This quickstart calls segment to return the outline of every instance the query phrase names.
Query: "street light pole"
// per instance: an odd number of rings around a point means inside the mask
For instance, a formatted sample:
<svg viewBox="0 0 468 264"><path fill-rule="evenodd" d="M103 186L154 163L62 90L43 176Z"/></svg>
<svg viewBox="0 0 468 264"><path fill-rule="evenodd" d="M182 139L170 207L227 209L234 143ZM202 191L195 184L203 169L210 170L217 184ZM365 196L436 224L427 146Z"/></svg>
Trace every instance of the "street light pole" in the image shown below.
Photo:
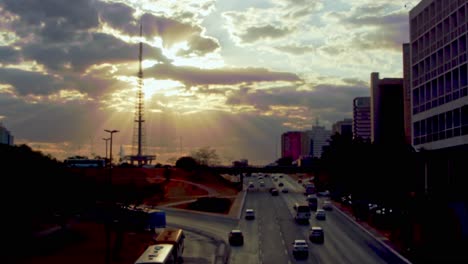
<svg viewBox="0 0 468 264"><path fill-rule="evenodd" d="M105 156L106 162L107 164L108 156L108 140L109 142L110 138L103 138L101 139L105 140Z"/></svg>
<svg viewBox="0 0 468 264"><path fill-rule="evenodd" d="M103 130L106 132L110 133L110 165L112 168L112 148L113 134L119 132L118 130Z"/></svg>

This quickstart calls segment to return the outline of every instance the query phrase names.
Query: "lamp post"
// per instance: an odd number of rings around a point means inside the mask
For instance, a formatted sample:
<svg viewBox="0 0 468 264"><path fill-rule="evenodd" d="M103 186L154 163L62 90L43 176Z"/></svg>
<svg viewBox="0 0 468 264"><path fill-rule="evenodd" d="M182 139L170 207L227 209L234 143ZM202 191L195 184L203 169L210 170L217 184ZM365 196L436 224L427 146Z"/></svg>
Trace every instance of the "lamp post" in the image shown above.
<svg viewBox="0 0 468 264"><path fill-rule="evenodd" d="M118 130L107 130L107 129L103 131L110 133L110 159L109 157L110 161L110 165L112 168L112 146L113 134L119 132Z"/></svg>
<svg viewBox="0 0 468 264"><path fill-rule="evenodd" d="M110 138L103 138L101 139L105 140L105 157L106 163L107 165L108 155L108 140L109 142Z"/></svg>

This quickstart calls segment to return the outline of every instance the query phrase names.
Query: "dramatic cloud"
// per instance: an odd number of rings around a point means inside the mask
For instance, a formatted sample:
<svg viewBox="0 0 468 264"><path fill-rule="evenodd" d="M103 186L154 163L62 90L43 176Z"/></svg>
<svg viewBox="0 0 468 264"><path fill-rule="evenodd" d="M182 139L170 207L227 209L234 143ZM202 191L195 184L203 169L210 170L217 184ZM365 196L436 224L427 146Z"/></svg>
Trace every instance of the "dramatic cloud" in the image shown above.
<svg viewBox="0 0 468 264"><path fill-rule="evenodd" d="M21 54L20 52L10 47L6 46L0 46L0 63L7 63L5 64L14 63L18 63L20 62Z"/></svg>
<svg viewBox="0 0 468 264"><path fill-rule="evenodd" d="M114 143L129 154L133 136L134 107L136 96L140 21L143 26L143 53L145 121L148 148L162 164L169 158L182 156L199 147L208 146L215 148L227 165L234 159L247 158L252 164L267 164L277 159L281 133L291 130L310 129L317 118L328 128L336 121L351 116L353 98L369 94L369 74L376 70L383 77L399 77L402 70L401 44L408 40L408 11L403 0L337 0L333 2L321 0L258 0L252 1L174 0L0 0L0 119L15 137L16 142L31 144L61 158L78 154L104 153L104 129L120 129Z"/></svg>
<svg viewBox="0 0 468 264"><path fill-rule="evenodd" d="M284 72L276 72L261 68L249 68L217 69L209 70L190 67L177 67L167 64L158 64L145 71L148 72L147 76L152 76L159 79L169 79L178 80L186 84L187 86L196 85L227 84L236 84L258 82L289 81L290 82L302 81L296 74Z"/></svg>
<svg viewBox="0 0 468 264"><path fill-rule="evenodd" d="M60 88L59 83L59 79L51 76L36 72L25 71L17 69L4 68L0 68L0 84L8 84L14 87L15 90L21 95L35 94L40 95L44 95L58 91Z"/></svg>
<svg viewBox="0 0 468 264"><path fill-rule="evenodd" d="M286 46L281 46L273 47L276 49L283 52L289 53L295 55L303 55L306 53L312 52L316 50L312 47L308 46L290 45L284 45Z"/></svg>
<svg viewBox="0 0 468 264"><path fill-rule="evenodd" d="M355 86L345 85L334 85L324 84L318 85L309 90L300 90L296 87L292 86L288 87L257 90L250 88L245 88L231 93L228 97L226 103L232 105L254 105L257 109L268 110L275 106L303 106L309 109L321 110L333 108L334 112L341 113L349 113L352 109L352 101L355 97L367 95L370 92L363 82Z"/></svg>

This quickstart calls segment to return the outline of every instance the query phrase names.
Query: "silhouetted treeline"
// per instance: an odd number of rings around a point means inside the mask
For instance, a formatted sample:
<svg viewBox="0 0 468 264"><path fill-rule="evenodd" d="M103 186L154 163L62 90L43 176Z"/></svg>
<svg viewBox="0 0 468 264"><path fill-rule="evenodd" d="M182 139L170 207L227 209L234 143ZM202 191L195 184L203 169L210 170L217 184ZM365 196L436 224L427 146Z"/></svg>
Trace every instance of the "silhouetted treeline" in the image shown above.
<svg viewBox="0 0 468 264"><path fill-rule="evenodd" d="M468 255L466 249L468 245L467 232L466 233L468 206L466 163L468 159L468 151L466 146L459 148L415 152L411 146L403 145L378 145L363 141L342 137L338 134L333 136L320 161L320 172L317 176L320 187L331 190L333 198L351 207L355 216L391 233L392 241L399 246L414 263L468 263Z"/></svg>
<svg viewBox="0 0 468 264"><path fill-rule="evenodd" d="M82 188L78 178L64 173L64 169L61 163L55 159L32 149L26 145L12 146L0 144L1 179L2 217L1 221L6 237L11 239L10 245L29 237L49 224L58 224L65 225L69 216L78 211L87 199L80 199L86 190Z"/></svg>

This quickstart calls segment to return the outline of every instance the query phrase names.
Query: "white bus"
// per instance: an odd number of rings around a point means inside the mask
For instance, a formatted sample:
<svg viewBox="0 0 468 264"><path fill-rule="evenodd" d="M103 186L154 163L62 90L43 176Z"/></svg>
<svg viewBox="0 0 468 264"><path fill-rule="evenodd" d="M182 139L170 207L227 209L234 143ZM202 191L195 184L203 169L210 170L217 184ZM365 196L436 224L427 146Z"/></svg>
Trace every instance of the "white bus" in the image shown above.
<svg viewBox="0 0 468 264"><path fill-rule="evenodd" d="M184 249L184 244L185 236L182 229L172 228L165 228L165 229L161 231L162 232L158 234L155 239L154 238L156 244L170 244L174 246L173 251L173 255L174 259L178 262L183 262L182 256Z"/></svg>
<svg viewBox="0 0 468 264"><path fill-rule="evenodd" d="M170 244L159 244L155 245L152 245L148 247L136 261L135 264L175 264L176 262L174 258L173 252L174 250L174 246Z"/></svg>

